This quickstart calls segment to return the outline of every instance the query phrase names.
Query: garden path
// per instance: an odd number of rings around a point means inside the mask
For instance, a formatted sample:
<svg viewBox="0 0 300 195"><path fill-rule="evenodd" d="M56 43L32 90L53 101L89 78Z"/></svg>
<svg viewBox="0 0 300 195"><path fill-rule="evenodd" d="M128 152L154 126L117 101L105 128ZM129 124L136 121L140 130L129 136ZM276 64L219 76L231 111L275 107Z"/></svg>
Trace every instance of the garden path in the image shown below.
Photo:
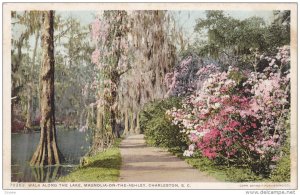
<svg viewBox="0 0 300 195"><path fill-rule="evenodd" d="M122 158L122 165L120 173L120 182L217 182L217 180L193 168L189 165L183 160L170 154L169 152L160 148L148 147L145 143L144 136L141 134L137 135L133 135L129 136L122 141L120 145L120 149Z"/></svg>

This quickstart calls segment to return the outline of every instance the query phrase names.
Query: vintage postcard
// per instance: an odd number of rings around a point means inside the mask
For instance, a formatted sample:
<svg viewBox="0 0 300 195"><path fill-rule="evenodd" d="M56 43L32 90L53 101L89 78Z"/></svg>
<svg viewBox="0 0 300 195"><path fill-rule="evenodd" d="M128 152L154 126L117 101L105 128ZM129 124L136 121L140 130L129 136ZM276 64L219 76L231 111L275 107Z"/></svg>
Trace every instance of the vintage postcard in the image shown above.
<svg viewBox="0 0 300 195"><path fill-rule="evenodd" d="M292 194L298 187L297 124L297 3L3 3L3 135L3 190L32 189L212 189L277 190Z"/></svg>

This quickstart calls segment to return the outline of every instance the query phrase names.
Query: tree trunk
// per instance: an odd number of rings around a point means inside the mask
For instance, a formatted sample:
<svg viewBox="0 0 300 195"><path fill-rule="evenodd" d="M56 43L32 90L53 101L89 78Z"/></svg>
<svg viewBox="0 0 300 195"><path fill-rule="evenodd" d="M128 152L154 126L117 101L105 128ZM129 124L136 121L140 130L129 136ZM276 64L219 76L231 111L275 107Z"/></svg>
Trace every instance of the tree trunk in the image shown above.
<svg viewBox="0 0 300 195"><path fill-rule="evenodd" d="M103 109L101 109L101 106L98 106L97 109L97 116L96 129L100 130L98 131L103 131Z"/></svg>
<svg viewBox="0 0 300 195"><path fill-rule="evenodd" d="M104 149L103 131L104 125L104 119L103 110L102 106L97 106L96 127L94 130L93 141L92 147L90 152L88 153L93 154L94 154Z"/></svg>
<svg viewBox="0 0 300 195"><path fill-rule="evenodd" d="M133 134L135 133L135 126L136 128L135 123L136 117L135 112L133 112L131 113L130 122L130 133Z"/></svg>
<svg viewBox="0 0 300 195"><path fill-rule="evenodd" d="M136 134L140 134L140 123L139 118L140 118L139 116L139 112L137 112L136 117L136 123L135 132Z"/></svg>
<svg viewBox="0 0 300 195"><path fill-rule="evenodd" d="M124 126L124 131L123 135L125 135L125 136L129 134L129 121L128 114L128 110L126 110L124 116L125 114L124 119L124 124L125 128Z"/></svg>
<svg viewBox="0 0 300 195"><path fill-rule="evenodd" d="M120 138L120 135L118 127L117 129L116 115L116 111L113 109L111 109L110 114L110 123L112 130L114 136L118 138Z"/></svg>
<svg viewBox="0 0 300 195"><path fill-rule="evenodd" d="M27 109L26 124L26 126L29 129L33 128L32 127L32 121L33 109L32 100L34 83L33 78L35 62L37 46L38 45L39 33L39 29L36 29L35 36L35 42L32 59L31 69L30 76L31 74L30 83L28 87Z"/></svg>
<svg viewBox="0 0 300 195"><path fill-rule="evenodd" d="M110 123L114 137L120 138L120 133L118 128L117 127L117 122L116 120L117 116L117 112L118 112L116 104L117 104L117 98L118 94L117 89L119 85L120 81L120 76L121 76L117 70L121 56L121 36L118 31L122 31L121 30L120 28L123 20L122 14L119 20L116 28L118 33L115 34L117 42L117 47L114 52L114 55L116 59L114 66L113 64L113 69L110 70L110 78L113 84L111 86L111 93L112 99L110 103ZM122 11L118 11L118 13L120 12Z"/></svg>
<svg viewBox="0 0 300 195"><path fill-rule="evenodd" d="M96 128L95 126L94 131L92 146L91 149L88 153L88 155L93 155L104 150L104 149L109 147L113 144L114 140L112 129L106 127L106 123L110 123L110 118L106 119L105 117L105 113L108 113L109 109L108 106L105 106L101 105L103 106L98 106L97 109Z"/></svg>
<svg viewBox="0 0 300 195"><path fill-rule="evenodd" d="M42 36L43 56L43 60L41 68L41 90L40 94L41 106L41 132L39 144L31 160L30 164L34 166L39 166L59 164L62 162L62 156L58 148L56 140L55 116L54 95L54 52L53 33L54 11L44 11L43 14L43 31Z"/></svg>
<svg viewBox="0 0 300 195"><path fill-rule="evenodd" d="M111 80L113 84L111 84L111 90L110 88L111 94L111 100L106 101L109 102L110 106L110 125L112 129L113 135L118 138L120 138L120 133L118 128L117 130L117 119L116 121L118 109L116 105L117 105L117 95L118 97L117 88L118 87L120 80L120 76L117 71L113 70L111 73ZM118 60L116 61L119 61L120 56L118 56L117 58ZM114 66L117 67L117 66L118 65Z"/></svg>

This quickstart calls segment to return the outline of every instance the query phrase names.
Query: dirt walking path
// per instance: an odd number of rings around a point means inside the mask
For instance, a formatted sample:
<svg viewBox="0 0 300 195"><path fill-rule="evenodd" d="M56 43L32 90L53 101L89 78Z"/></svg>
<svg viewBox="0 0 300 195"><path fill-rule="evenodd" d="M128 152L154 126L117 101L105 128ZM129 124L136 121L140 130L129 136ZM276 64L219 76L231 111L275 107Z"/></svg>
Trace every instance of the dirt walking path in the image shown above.
<svg viewBox="0 0 300 195"><path fill-rule="evenodd" d="M120 182L217 182L217 180L193 168L184 161L172 155L168 152L158 148L152 147L147 147L143 135L133 135L128 137L122 141L120 147L122 159L122 165L120 173Z"/></svg>

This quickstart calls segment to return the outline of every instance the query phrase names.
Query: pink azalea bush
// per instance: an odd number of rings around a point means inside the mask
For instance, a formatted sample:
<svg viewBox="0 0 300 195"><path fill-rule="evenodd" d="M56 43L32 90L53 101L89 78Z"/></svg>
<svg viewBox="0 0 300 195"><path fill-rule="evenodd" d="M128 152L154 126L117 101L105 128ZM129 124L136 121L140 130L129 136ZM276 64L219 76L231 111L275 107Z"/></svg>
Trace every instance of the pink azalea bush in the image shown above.
<svg viewBox="0 0 300 195"><path fill-rule="evenodd" d="M190 144L189 148L184 152L184 156L192 156L196 153L200 153L207 158L216 160L220 162L249 165L257 171L268 168L271 162L280 159L280 149L285 142L286 136L285 122L289 114L289 85L290 79L288 71L282 74L282 66L289 63L288 47L285 47L278 52L284 53L283 60L280 58L270 58L268 66L263 73L253 72L242 72L235 68L230 67L227 72L222 72L217 69L207 77L200 88L183 100L183 109L171 109L166 112L171 118L173 124L177 125L182 129L181 132L186 134L189 140ZM198 70L199 81L204 81L199 78L207 75L206 72L209 71L209 67L205 67ZM278 62L274 64L274 59Z"/></svg>

